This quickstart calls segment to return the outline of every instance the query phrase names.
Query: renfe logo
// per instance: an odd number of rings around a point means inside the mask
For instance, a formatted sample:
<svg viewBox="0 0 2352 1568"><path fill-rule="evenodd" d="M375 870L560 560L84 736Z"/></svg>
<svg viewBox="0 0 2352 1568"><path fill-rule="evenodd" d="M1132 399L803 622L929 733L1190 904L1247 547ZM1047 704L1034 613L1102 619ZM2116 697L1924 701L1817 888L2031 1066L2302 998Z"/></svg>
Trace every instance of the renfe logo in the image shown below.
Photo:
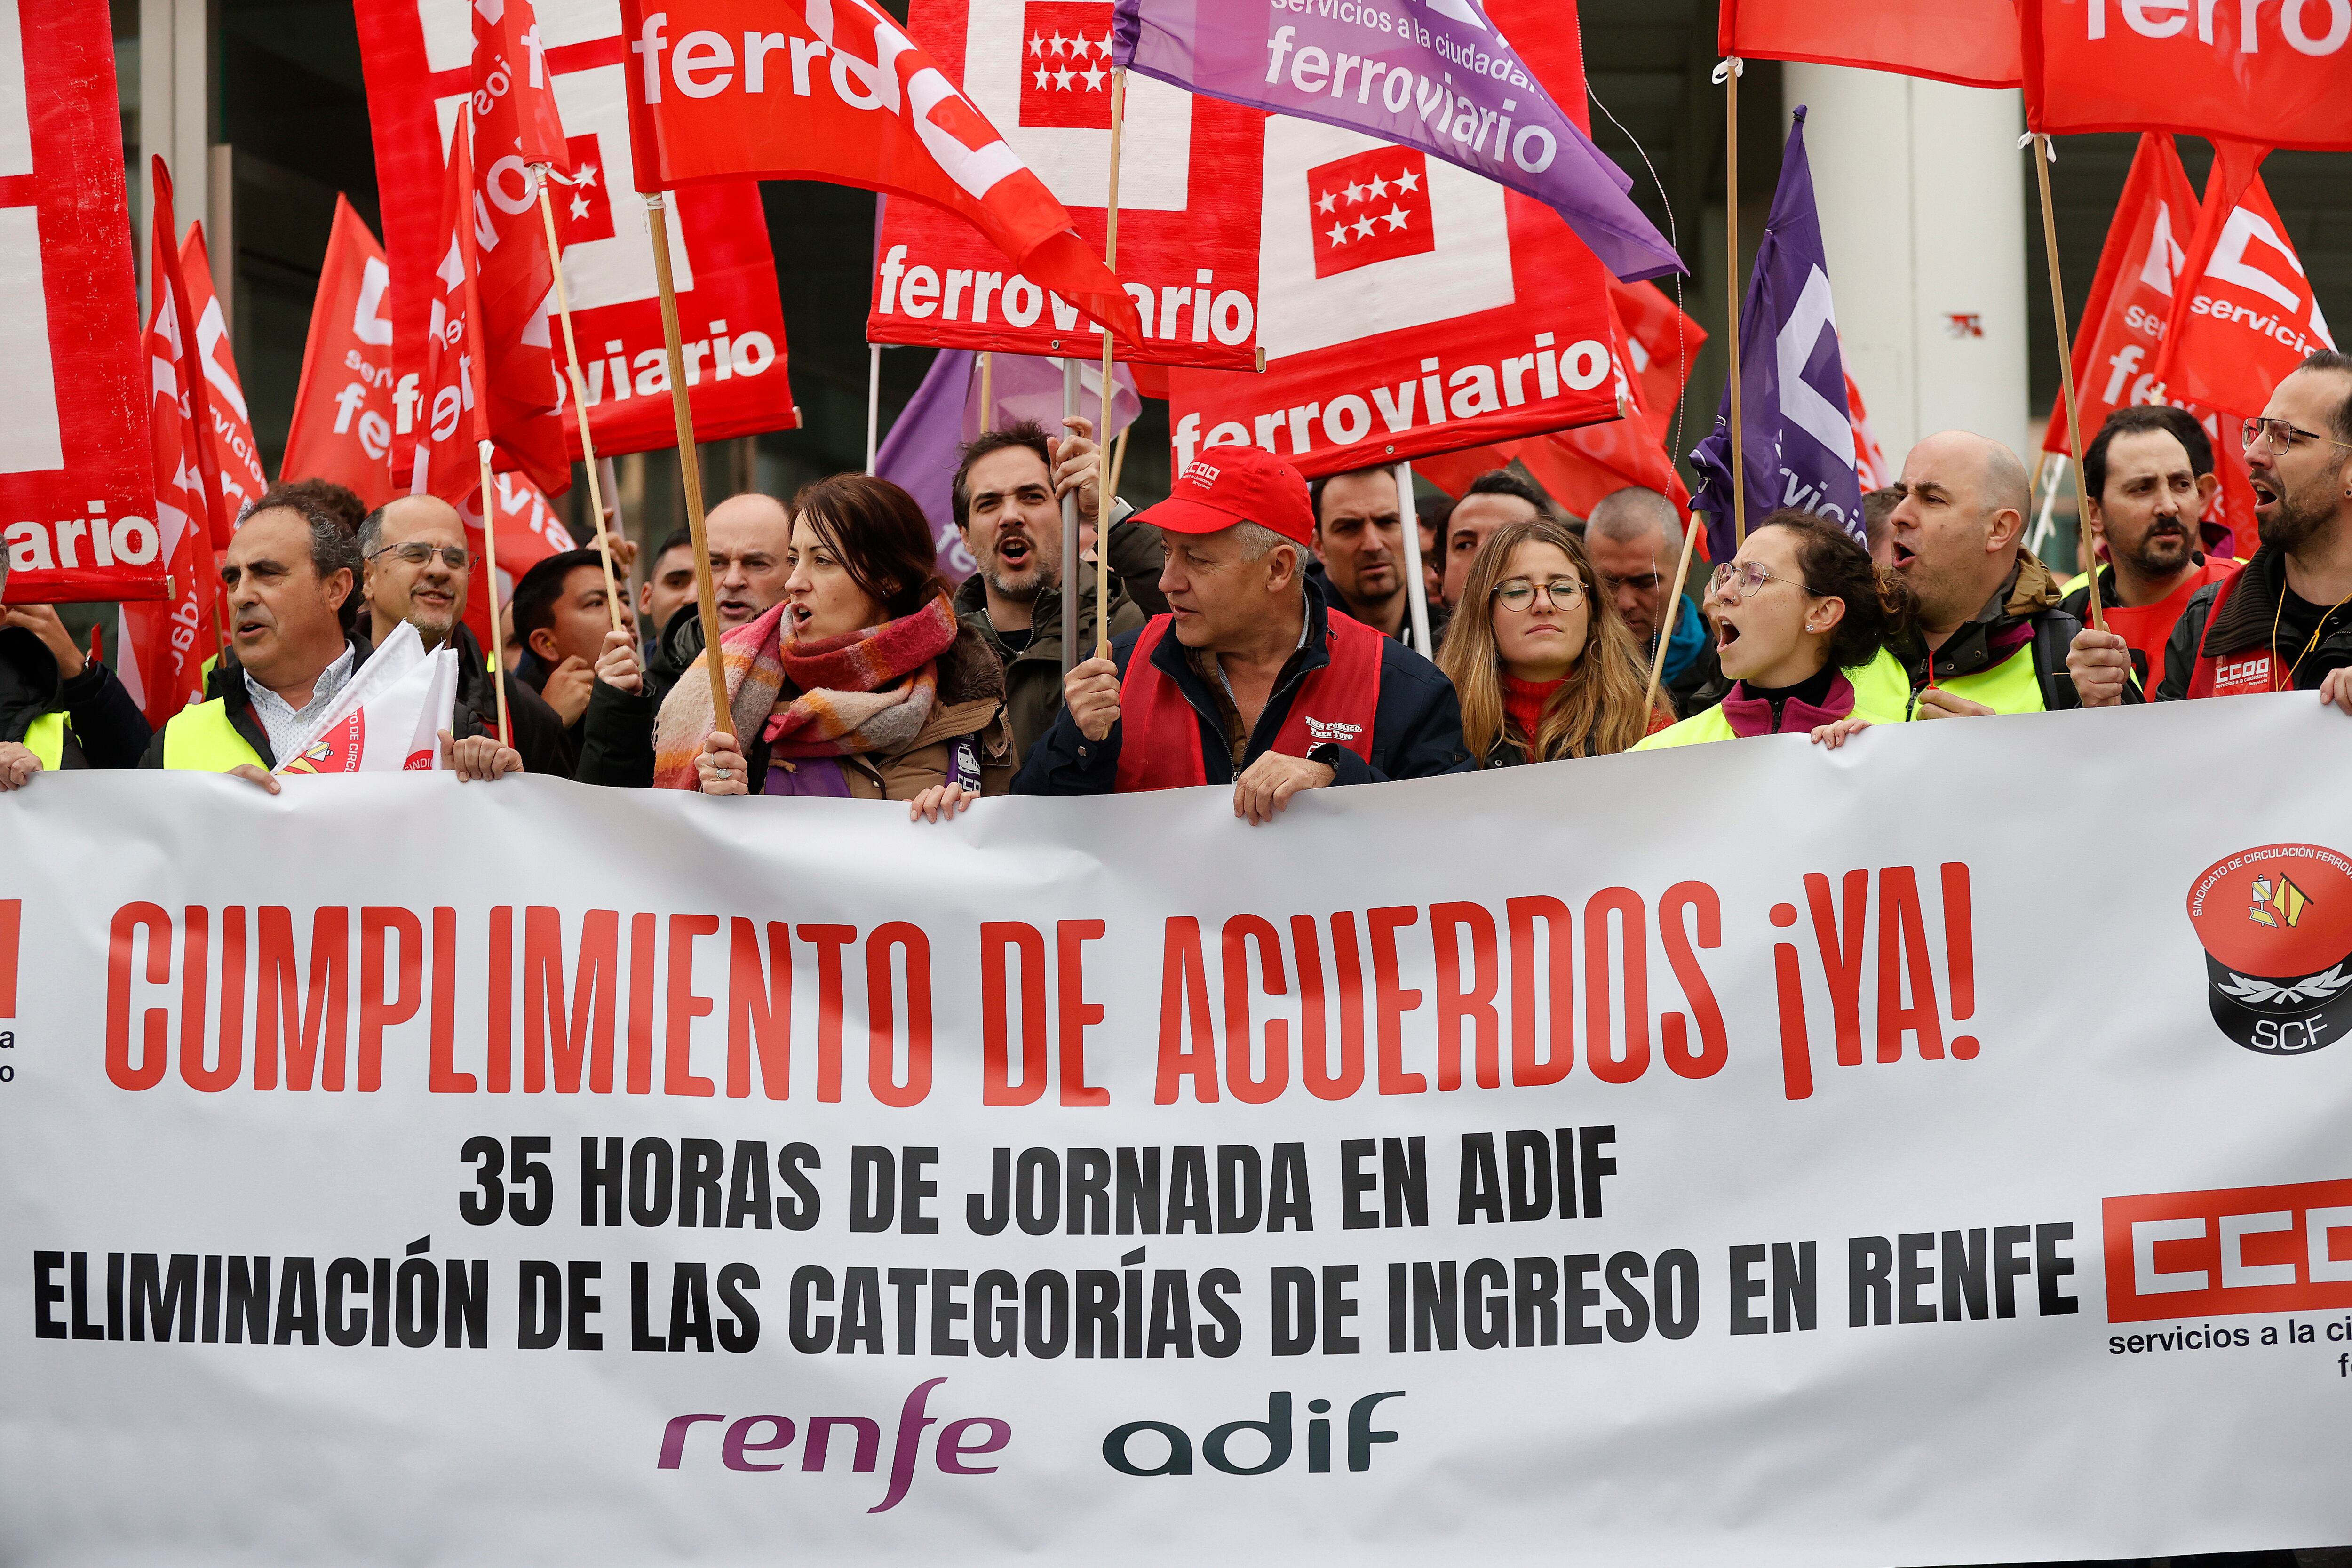
<svg viewBox="0 0 2352 1568"><path fill-rule="evenodd" d="M2103 1204L2108 1321L2118 1322L2352 1308L2352 1180L2108 1198Z"/></svg>
<svg viewBox="0 0 2352 1568"><path fill-rule="evenodd" d="M728 1423L718 1441L718 1458L727 1469L745 1472L775 1472L786 1468L782 1459L767 1463L767 1458L791 1447L800 1428L789 1416L758 1414L730 1420L724 1414L699 1413L677 1415L667 1422L656 1468L676 1470L684 1465L689 1438L697 1423ZM933 1445L932 1462L941 1474L965 1476L994 1474L998 1467L970 1465L968 1459L1002 1451L1011 1442L1012 1424L994 1416L953 1419L943 1426ZM947 1378L934 1377L916 1386L904 1400L895 1429L889 1479L884 1498L866 1512L877 1513L894 1509L908 1491L919 1459L924 1429L939 1422L926 1413L928 1398ZM819 1415L806 1418L800 1469L824 1472L835 1433L845 1431L854 1442L850 1468L855 1474L876 1471L882 1436L881 1422L865 1415Z"/></svg>

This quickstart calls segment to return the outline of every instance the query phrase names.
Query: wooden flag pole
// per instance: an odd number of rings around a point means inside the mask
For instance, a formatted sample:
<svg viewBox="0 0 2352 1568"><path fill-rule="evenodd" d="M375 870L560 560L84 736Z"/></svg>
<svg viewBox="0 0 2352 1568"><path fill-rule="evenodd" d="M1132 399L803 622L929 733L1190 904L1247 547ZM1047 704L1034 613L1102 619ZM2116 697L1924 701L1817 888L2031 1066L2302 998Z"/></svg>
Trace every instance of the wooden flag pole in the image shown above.
<svg viewBox="0 0 2352 1568"><path fill-rule="evenodd" d="M1694 557L1702 512L1691 511L1677 568L1669 595L1660 602L1659 615L1663 617L1653 658L1644 704L1645 715L1654 712L1662 681L1664 665L1675 622L1678 616L1681 597Z"/></svg>
<svg viewBox="0 0 2352 1568"><path fill-rule="evenodd" d="M1735 55L1727 60L1727 339L1729 359L1728 403L1729 406L1736 549L1745 542L1745 458L1739 320L1744 292L1738 231L1738 86L1743 62Z"/></svg>
<svg viewBox="0 0 2352 1568"><path fill-rule="evenodd" d="M584 386L562 268L562 256L549 190L549 165L532 163L529 168L537 189L550 258L555 298L567 354L569 377L596 531L595 544L602 565L612 631L623 630L621 602L604 521L600 469L592 437ZM493 492L486 489L483 498L486 512L493 503Z"/></svg>
<svg viewBox="0 0 2352 1568"><path fill-rule="evenodd" d="M992 393L992 353L983 352L980 356L981 364L982 417L981 434L985 434L994 428L994 409Z"/></svg>
<svg viewBox="0 0 2352 1568"><path fill-rule="evenodd" d="M720 645L720 630L711 569L700 475L688 395L684 377L682 343L668 242L665 193L646 193L646 197L666 342L678 458L692 543L699 621L703 631L714 725L723 733L732 733L734 723L727 690ZM739 747L749 743L744 736L736 736Z"/></svg>
<svg viewBox="0 0 2352 1568"><path fill-rule="evenodd" d="M2060 366L2071 453L2078 455L2082 452L2078 396L2072 370L2071 342L2063 296L2048 165L2051 156L2049 137L2036 132L2032 139L2032 153L2036 168ZM2078 505L2078 541L2087 539L2088 510L2082 463L2070 462ZM2088 574L2088 604L2094 628L2105 632L2102 599L2094 556Z"/></svg>
<svg viewBox="0 0 2352 1568"><path fill-rule="evenodd" d="M1109 471L1109 484L1112 494L1116 495L1118 490L1131 426L1121 429L1115 442Z"/></svg>
<svg viewBox="0 0 2352 1568"><path fill-rule="evenodd" d="M498 571L495 534L496 497L492 462L493 443L485 437L478 442L481 490L481 508L485 545L486 579L489 593L488 621L492 647L487 651L495 684L499 737L501 745L510 745L505 646L502 626L502 609L498 597Z"/></svg>
<svg viewBox="0 0 2352 1568"><path fill-rule="evenodd" d="M1097 474L1096 592L1097 614L1097 658L1110 657L1108 595L1108 534L1114 497L1109 468L1111 437L1109 429L1115 394L1113 373L1115 341L1108 322L1104 325L1096 447ZM1116 263L1125 68L1112 72L1110 105L1110 143L1105 255L1106 268L1115 273Z"/></svg>

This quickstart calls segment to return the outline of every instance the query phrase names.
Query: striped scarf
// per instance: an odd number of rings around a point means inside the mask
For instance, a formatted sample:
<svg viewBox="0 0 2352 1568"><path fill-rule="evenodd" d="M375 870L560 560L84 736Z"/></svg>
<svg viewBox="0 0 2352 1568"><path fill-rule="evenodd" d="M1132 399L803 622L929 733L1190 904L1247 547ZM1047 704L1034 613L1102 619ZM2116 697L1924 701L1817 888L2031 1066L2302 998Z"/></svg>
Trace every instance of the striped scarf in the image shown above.
<svg viewBox="0 0 2352 1568"><path fill-rule="evenodd" d="M937 698L937 659L954 644L959 624L943 595L907 616L805 645L786 647L780 633L789 605L781 603L755 620L722 635L719 656L730 700L731 731L747 752L749 736L762 735L773 758L794 759L893 752L912 742L930 716ZM711 712L705 652L666 698L656 723L655 786L692 791L700 785L696 762L707 736L719 731Z"/></svg>

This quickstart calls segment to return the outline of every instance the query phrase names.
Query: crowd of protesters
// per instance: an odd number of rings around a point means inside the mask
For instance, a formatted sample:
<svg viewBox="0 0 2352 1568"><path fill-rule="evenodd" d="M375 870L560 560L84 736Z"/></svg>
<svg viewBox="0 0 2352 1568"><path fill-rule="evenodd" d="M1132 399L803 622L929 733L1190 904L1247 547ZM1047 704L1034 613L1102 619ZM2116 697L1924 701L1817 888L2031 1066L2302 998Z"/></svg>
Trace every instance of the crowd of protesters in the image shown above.
<svg viewBox="0 0 2352 1568"><path fill-rule="evenodd" d="M221 562L226 645L199 700L152 731L121 682L43 605L9 608L0 627L0 791L22 788L46 770L142 766L236 773L269 789L373 651L404 625L457 655L459 689L442 758L466 782L530 772L612 786L892 800L935 822L991 794L1090 795L1230 784L1236 816L1267 823L1300 791L1788 732L1832 749L1870 725L2300 689L2352 714L2352 358L2319 353L2282 382L2242 433L2259 542L2241 561L2212 552L2203 518L2219 487L2209 435L2178 409L2118 410L2083 453L2094 583L2066 582L2025 547L2030 479L2014 452L1983 436L1946 431L1913 447L1897 482L1865 498L1866 543L1810 512L1774 510L1678 593L1685 519L1664 495L1622 489L1580 520L1559 517L1539 489L1501 469L1415 517L1433 660L1416 651L1398 470L1376 468L1314 481L1254 446L1205 449L1148 512L1113 498L1107 537L1084 530L1078 562L1064 560L1062 505L1097 516L1097 453L1086 421L991 429L964 448L951 488L954 521L977 569L959 588L939 577L931 530L915 500L887 480L846 474L808 484L791 501L739 494L706 520L728 711L714 711L690 538L681 530L651 552L631 598L635 549L575 550L540 562L515 584L501 640L504 726L492 660L462 622L480 571L456 509L422 496L369 511L321 481L278 485L251 506ZM1076 594L1076 648L1065 648L1064 595Z"/></svg>

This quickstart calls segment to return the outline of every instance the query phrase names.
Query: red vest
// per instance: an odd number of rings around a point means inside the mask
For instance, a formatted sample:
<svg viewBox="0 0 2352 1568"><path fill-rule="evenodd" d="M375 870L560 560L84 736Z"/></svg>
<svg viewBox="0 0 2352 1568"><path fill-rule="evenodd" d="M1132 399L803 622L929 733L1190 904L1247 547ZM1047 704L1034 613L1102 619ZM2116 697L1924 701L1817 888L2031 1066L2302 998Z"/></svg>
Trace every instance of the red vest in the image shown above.
<svg viewBox="0 0 2352 1568"><path fill-rule="evenodd" d="M2209 556L2194 574L2171 594L2154 605L2128 606L2111 602L2103 606L2107 631L2122 637L2129 648L2140 656L2135 661L2142 676L2144 690L2152 693L2164 678L2166 645L2176 624L2195 594L2208 584L2225 581L2233 574L2239 563Z"/></svg>
<svg viewBox="0 0 2352 1568"><path fill-rule="evenodd" d="M1139 636L1123 679L1120 696L1122 737L1116 780L1118 794L1200 785L1207 783L1199 715L1175 680L1151 662L1156 649L1170 630L1171 616L1155 616ZM1370 763L1385 637L1337 610L1328 613L1326 642L1330 662L1310 672L1300 684L1271 750L1300 758L1316 743L1337 742Z"/></svg>
<svg viewBox="0 0 2352 1568"><path fill-rule="evenodd" d="M2273 653L2268 647L2217 658L2207 647L2212 625L2220 618L2224 604L2247 568L2242 566L2219 586L2208 612L2206 626L2186 695L2190 699L2269 693L2277 689Z"/></svg>

